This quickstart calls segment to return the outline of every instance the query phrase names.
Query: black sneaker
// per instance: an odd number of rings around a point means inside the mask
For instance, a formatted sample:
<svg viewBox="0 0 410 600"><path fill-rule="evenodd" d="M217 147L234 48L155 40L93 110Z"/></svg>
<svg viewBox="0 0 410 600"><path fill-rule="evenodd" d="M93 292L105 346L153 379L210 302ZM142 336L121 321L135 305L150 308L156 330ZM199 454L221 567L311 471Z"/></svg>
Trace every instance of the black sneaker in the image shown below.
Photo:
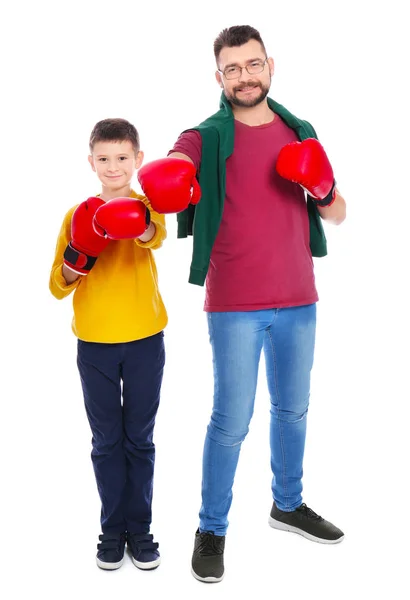
<svg viewBox="0 0 410 600"><path fill-rule="evenodd" d="M280 511L274 502L269 519L269 525L274 528L297 533L312 541L328 544L334 544L342 541L344 537L344 533L338 528L318 515L304 503L295 510L291 512Z"/></svg>
<svg viewBox="0 0 410 600"><path fill-rule="evenodd" d="M97 546L97 550L96 561L99 568L106 570L114 570L119 568L122 566L124 559L124 553L126 537L125 533L120 534L103 534L99 535L100 542Z"/></svg>
<svg viewBox="0 0 410 600"><path fill-rule="evenodd" d="M224 558L225 536L218 536L210 532L199 532L199 528L195 535L195 544L192 559L192 573L194 577L200 581L213 583L221 581L224 575Z"/></svg>
<svg viewBox="0 0 410 600"><path fill-rule="evenodd" d="M145 570L151 570L157 568L161 562L160 555L158 550L159 544L153 541L153 535L148 533L144 534L137 534L127 533L127 545L131 553L132 562L139 568Z"/></svg>

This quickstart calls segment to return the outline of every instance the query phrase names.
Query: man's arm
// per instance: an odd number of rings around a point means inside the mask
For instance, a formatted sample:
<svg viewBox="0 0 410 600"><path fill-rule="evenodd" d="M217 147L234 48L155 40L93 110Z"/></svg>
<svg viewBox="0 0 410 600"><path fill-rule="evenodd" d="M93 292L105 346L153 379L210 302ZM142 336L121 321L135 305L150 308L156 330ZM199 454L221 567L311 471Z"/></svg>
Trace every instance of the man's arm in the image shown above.
<svg viewBox="0 0 410 600"><path fill-rule="evenodd" d="M190 163L194 164L194 163L190 157L185 154L178 152L173 152L168 155L168 158L177 158L189 161Z"/></svg>
<svg viewBox="0 0 410 600"><path fill-rule="evenodd" d="M346 216L346 204L344 199L336 187L336 194L335 199L330 206L326 207L322 207L318 206L318 208L321 218L326 221L335 225L339 225L345 220Z"/></svg>
<svg viewBox="0 0 410 600"><path fill-rule="evenodd" d="M299 184L310 196L317 206L322 219L337 225L343 222L346 216L346 206L343 198L335 187L335 182L332 168L325 151L318 140L314 138L307 138L306 140L290 142L280 150L276 164L276 171L284 178Z"/></svg>
<svg viewBox="0 0 410 600"><path fill-rule="evenodd" d="M340 224L345 220L346 216L346 204L344 199L336 187L336 195L335 199L332 204L328 207L318 207L318 209L322 219L336 225ZM174 152L167 155L170 157L178 158L193 162L187 155L179 152Z"/></svg>

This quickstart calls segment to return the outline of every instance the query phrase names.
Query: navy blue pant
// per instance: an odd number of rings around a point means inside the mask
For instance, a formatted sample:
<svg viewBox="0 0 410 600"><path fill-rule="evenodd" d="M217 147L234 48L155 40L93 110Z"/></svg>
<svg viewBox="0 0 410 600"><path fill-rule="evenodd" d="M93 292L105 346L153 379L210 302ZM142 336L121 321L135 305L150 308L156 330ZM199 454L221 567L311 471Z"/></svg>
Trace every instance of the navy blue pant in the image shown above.
<svg viewBox="0 0 410 600"><path fill-rule="evenodd" d="M127 343L111 344L92 343L78 340L78 353L77 362L83 390L86 411L92 432L92 449L91 456L101 503L101 525L103 533L146 533L150 531L155 453L153 434L155 419L159 403L165 357L163 331L148 338Z"/></svg>

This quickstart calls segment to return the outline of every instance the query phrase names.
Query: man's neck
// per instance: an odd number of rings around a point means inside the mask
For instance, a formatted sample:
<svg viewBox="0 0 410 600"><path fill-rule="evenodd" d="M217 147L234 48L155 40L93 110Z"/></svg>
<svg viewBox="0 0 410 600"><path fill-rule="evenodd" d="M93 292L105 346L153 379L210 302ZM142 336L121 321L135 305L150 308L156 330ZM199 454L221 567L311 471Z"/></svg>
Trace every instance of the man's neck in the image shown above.
<svg viewBox="0 0 410 600"><path fill-rule="evenodd" d="M131 187L132 186L128 185L121 188L117 189L108 188L103 186L100 196L103 200L108 201L114 198L121 197L129 197L131 193Z"/></svg>
<svg viewBox="0 0 410 600"><path fill-rule="evenodd" d="M266 98L263 102L253 107L244 107L232 105L231 104L234 117L234 119L249 126L257 126L269 123L273 121L275 116L274 112L269 108Z"/></svg>

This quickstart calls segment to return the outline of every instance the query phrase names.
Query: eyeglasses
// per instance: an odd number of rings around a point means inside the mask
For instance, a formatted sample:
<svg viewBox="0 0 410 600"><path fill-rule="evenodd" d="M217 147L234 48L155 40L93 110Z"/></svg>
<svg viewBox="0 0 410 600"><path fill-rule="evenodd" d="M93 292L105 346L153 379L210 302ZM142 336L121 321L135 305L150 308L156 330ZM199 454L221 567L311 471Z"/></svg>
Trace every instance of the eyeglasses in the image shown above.
<svg viewBox="0 0 410 600"><path fill-rule="evenodd" d="M266 58L264 61L260 60L255 60L251 62L243 67L238 65L234 65L226 67L224 71L218 70L227 80L237 79L241 76L243 68L244 70L245 68L249 75L261 73L264 69L266 63L268 59Z"/></svg>

